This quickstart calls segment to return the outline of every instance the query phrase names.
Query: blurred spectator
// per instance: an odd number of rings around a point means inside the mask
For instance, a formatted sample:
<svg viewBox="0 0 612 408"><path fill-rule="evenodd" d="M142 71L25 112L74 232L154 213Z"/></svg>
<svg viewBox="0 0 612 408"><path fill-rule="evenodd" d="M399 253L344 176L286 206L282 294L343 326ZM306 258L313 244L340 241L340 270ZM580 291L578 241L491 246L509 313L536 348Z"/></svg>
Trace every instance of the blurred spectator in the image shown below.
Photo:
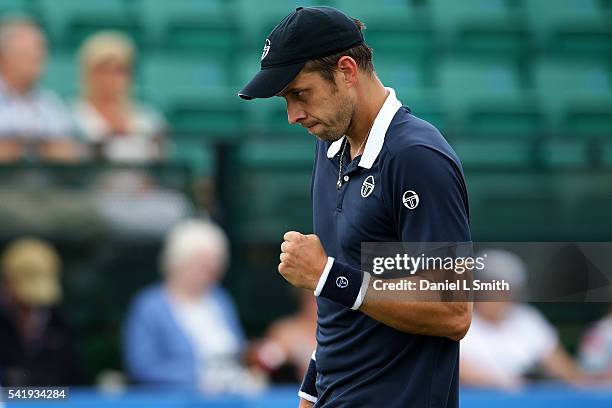
<svg viewBox="0 0 612 408"><path fill-rule="evenodd" d="M594 324L585 334L580 344L579 353L581 365L585 371L612 379L612 305L606 316Z"/></svg>
<svg viewBox="0 0 612 408"><path fill-rule="evenodd" d="M269 373L273 382L288 383L293 383L301 381L308 367L312 353L316 347L316 329L317 307L313 292L299 290L300 308L295 314L274 322L268 329L265 337L255 350L255 363Z"/></svg>
<svg viewBox="0 0 612 408"><path fill-rule="evenodd" d="M73 138L74 126L69 113L60 99L51 91L38 89L36 85L44 70L47 53L46 39L38 27L31 21L25 18L13 18L0 22L0 161L12 161L31 155L52 160L70 160L78 158L81 152Z"/></svg>
<svg viewBox="0 0 612 408"><path fill-rule="evenodd" d="M219 227L209 222L190 220L177 225L168 235L163 252L162 263L164 282L145 289L136 298L131 307L124 330L124 357L129 376L136 382L143 383L195 387L208 391L238 391L243 387L249 386L249 376L239 363L245 340L232 299L219 283L226 269L229 258L227 237Z"/></svg>
<svg viewBox="0 0 612 408"><path fill-rule="evenodd" d="M115 162L144 163L162 159L165 120L158 112L133 100L131 90L133 69L135 57L135 47L129 38L119 32L103 31L88 38L79 50L79 58L81 78L81 96L74 106L74 117L82 138L93 147L97 157ZM192 212L191 205L182 194L163 188L146 172L136 169L112 169L100 174L97 182L96 201L100 212L106 220L112 231L122 235L135 235L160 236L179 220ZM155 224L149 221L155 219Z"/></svg>
<svg viewBox="0 0 612 408"><path fill-rule="evenodd" d="M98 146L98 150L102 157L114 161L144 162L163 158L162 146L165 121L159 113L134 101L131 92L132 74L135 55L135 49L130 39L119 33L108 31L98 33L87 39L80 49L81 98L76 104L74 110L77 123L80 131L87 142Z"/></svg>
<svg viewBox="0 0 612 408"><path fill-rule="evenodd" d="M23 386L44 386L79 384L81 380L78 367L74 339L56 307L60 302L62 295L60 284L60 258L54 249L47 243L36 239L23 238L9 244L2 257L2 281L0 303L0 365L3 369L2 385Z"/></svg>
<svg viewBox="0 0 612 408"><path fill-rule="evenodd" d="M461 381L466 385L507 389L519 388L539 368L547 376L571 383L583 383L589 379L563 348L553 327L537 309L525 303L519 303L520 298L525 289L526 279L526 267L522 260L514 254L503 250L488 250L484 270L474 277L486 281L494 280L506 280L512 288L514 299L492 302L488 301L476 302L471 327L461 345Z"/></svg>

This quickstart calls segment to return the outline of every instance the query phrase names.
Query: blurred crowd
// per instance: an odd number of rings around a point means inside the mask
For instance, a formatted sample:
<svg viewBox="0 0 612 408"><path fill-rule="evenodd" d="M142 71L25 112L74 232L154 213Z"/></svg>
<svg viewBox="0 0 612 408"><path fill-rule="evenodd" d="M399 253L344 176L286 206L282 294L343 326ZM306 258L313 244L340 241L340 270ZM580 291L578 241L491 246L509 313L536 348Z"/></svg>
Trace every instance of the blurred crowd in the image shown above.
<svg viewBox="0 0 612 408"><path fill-rule="evenodd" d="M221 283L231 258L228 238L219 226L208 220L188 219L176 224L166 237L160 256L159 269L161 273L159 281L136 294L124 319L121 345L125 374L119 374L119 383L196 388L205 392L250 392L260 390L271 382L298 382L304 373L315 345L316 305L312 293L300 292L296 314L274 321L260 338L247 339L232 297ZM511 284L515 297L498 301L476 301L471 329L461 344L461 380L464 385L505 390L516 390L534 381L554 380L577 386L612 383L612 311L593 324L583 336L576 359L564 348L554 327L535 307L522 301L526 283L527 267L517 255L503 250L490 250L482 279L503 279ZM36 238L22 238L12 242L5 248L1 258L2 278L0 302L0 365L3 385L47 385L80 384L84 382L78 356L78 336L66 323L59 309L62 298L60 279L62 263L52 244Z"/></svg>
<svg viewBox="0 0 612 408"><path fill-rule="evenodd" d="M612 335L609 322L612 314L604 318L592 328L579 345L578 358L573 358L561 343L556 329L537 308L524 302L527 293L528 271L524 261L513 252L495 249L487 251L486 267L479 275L480 279L487 281L507 281L512 289L512 296L494 301L475 302L471 327L461 345L460 371L462 384L480 387L515 390L532 381L541 380L557 380L576 386L592 384L612 384Z"/></svg>
<svg viewBox="0 0 612 408"><path fill-rule="evenodd" d="M261 337L248 340L232 297L221 283L231 258L229 241L222 229L212 221L194 218L181 221L166 236L159 260L160 280L135 294L124 320L121 345L124 369L117 383L195 388L206 393L242 393L260 390L271 382L298 382L305 371L316 342L316 304L312 293L296 292L298 307L295 313L272 323ZM577 386L612 384L612 311L590 326L580 342L577 357L573 357L562 345L555 327L533 306L523 301L527 278L527 266L516 254L502 250L491 250L481 279L505 279L514 288L512 298L475 302L472 326L461 344L461 380L463 385L512 391L535 381L554 380ZM85 383L78 357L78 335L66 323L60 309L62 294L60 279L62 263L57 251L49 243L37 238L20 238L8 244L1 256L2 279L0 302L0 372L2 383L8 385L52 385Z"/></svg>
<svg viewBox="0 0 612 408"><path fill-rule="evenodd" d="M167 125L161 113L135 100L132 93L132 72L136 56L135 47L129 38L118 32L99 32L86 39L80 48L78 56L80 90L77 100L66 103L52 90L43 88L38 84L44 72L49 52L45 35L34 22L24 17L5 18L0 24L0 162L7 163L58 163L90 161L137 164L151 163L165 159ZM159 235L180 218L193 212L189 202L182 195L159 186L153 178L143 171L131 170L101 172L91 190L85 194L72 191L63 191L42 176L31 177L32 172L25 170L4 178L4 187L10 186L10 191L3 191L5 198L0 205L1 213L22 214L10 221L18 228L31 225L33 220L53 231L63 228L56 220L65 207L71 208L69 203L77 203L80 210L70 214L79 229L84 226L105 227L114 232L142 233ZM44 194L49 205L44 208L28 208L27 192L33 190ZM157 223L149 223L151 217L158 219Z"/></svg>
<svg viewBox="0 0 612 408"><path fill-rule="evenodd" d="M134 229L152 227L165 239L159 262L160 281L136 294L124 319L121 344L124 368L121 383L195 387L206 392L238 392L258 390L270 382L300 382L316 344L316 304L312 293L296 292L297 312L272 323L259 338L247 339L233 299L221 283L231 259L230 244L221 227L204 218L186 218L194 213L185 199L156 185L152 179L138 170L125 170L101 178L94 205L109 224ZM80 90L78 99L67 104L52 91L38 86L49 52L44 34L33 21L18 17L0 23L0 162L31 161L72 162L90 158L112 162L147 163L166 158L168 147L168 126L160 112L135 100L131 86L136 54L132 41L122 34L102 31L85 40L79 51ZM25 236L7 244L0 259L2 281L0 288L0 382L5 385L41 385L84 384L85 379L79 357L79 337L62 316L61 260L57 250L46 240ZM585 333L575 358L563 348L556 330L537 309L518 298L497 302L477 302L471 329L461 345L461 378L465 385L512 390L537 379L554 379L576 385L612 381L612 310ZM501 250L490 253L486 274L509 279L518 287L526 285L527 268L518 256ZM11 205L10 195L3 195L1 206ZM23 197L15 197L13 206L24 206Z"/></svg>
<svg viewBox="0 0 612 408"><path fill-rule="evenodd" d="M110 225L121 231L153 233L165 239L159 266L161 281L137 293L125 318L121 343L125 374L101 376L104 381L194 387L211 392L257 390L268 380L299 381L314 347L316 309L313 295L300 295L302 307L295 315L272 325L268 334L255 341L247 341L232 298L220 284L230 260L228 239L220 227L208 221L186 218L196 212L179 192L164 189L143 171L129 168L99 175L95 190L78 197L55 186L47 191L53 198L45 207L36 202L29 213L26 209L29 200L20 193L31 187L42 201L47 182L24 171L8 178L0 207L8 213L25 213L24 218L41 220L40 213L48 212L49 224L57 221L58 227L67 228L66 223L49 210L57 200L59 208L77 200L79 208L93 207L89 213L72 212L72 218L81 218L80 227L92 230L101 224ZM118 32L108 31L96 33L85 40L78 52L79 93L75 101L64 101L52 90L40 86L49 52L45 34L33 20L20 16L0 21L0 163L69 163L90 160L118 163L153 163L167 158L168 125L159 111L134 99L132 87L136 50L130 38ZM48 240L32 237L24 237L8 243L2 256L2 280L0 298L0 382L4 385L41 385L84 384L87 380L79 355L79 337L62 313L61 262L59 253Z"/></svg>
<svg viewBox="0 0 612 408"><path fill-rule="evenodd" d="M298 382L304 373L315 345L316 307L313 293L300 293L299 308L295 314L272 323L268 331L259 339L247 339L233 300L221 284L230 259L228 238L219 226L208 220L187 219L174 226L167 235L160 256L161 279L136 294L125 317L122 332L122 350L125 375L121 374L118 381L134 384L196 388L208 393L231 392L239 393L257 391L270 382ZM58 253L51 244L41 239L28 237L15 240L6 247L1 257L2 279L0 298L0 376L1 384L14 386L84 384L83 370L78 359L78 335L70 328L61 312L62 293L61 276L62 264Z"/></svg>
<svg viewBox="0 0 612 408"><path fill-rule="evenodd" d="M80 89L78 98L69 105L62 101L53 90L40 88L39 81L44 73L49 51L45 35L34 22L23 17L3 20L0 26L0 161L31 159L59 161L71 161L87 158L97 158L112 161L146 162L164 158L166 125L162 115L154 109L143 105L132 97L132 72L135 61L135 48L131 40L122 34L114 32L100 32L87 39L79 50Z"/></svg>

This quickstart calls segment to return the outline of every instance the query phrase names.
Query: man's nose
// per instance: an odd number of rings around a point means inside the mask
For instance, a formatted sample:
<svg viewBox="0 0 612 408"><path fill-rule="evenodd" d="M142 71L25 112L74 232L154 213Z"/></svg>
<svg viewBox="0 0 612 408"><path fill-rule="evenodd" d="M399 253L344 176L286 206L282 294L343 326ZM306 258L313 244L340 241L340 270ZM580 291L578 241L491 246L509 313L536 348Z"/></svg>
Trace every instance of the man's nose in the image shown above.
<svg viewBox="0 0 612 408"><path fill-rule="evenodd" d="M288 120L289 124L293 125L306 118L306 115L303 109L296 105L292 104L288 103L290 104L287 104L287 112Z"/></svg>

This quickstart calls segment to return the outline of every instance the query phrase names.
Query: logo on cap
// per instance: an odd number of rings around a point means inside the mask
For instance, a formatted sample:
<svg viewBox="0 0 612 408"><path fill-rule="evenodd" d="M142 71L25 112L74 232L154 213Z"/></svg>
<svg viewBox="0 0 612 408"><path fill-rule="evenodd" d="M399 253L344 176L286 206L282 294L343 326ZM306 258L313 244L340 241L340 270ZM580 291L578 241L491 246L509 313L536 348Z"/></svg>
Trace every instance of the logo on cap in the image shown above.
<svg viewBox="0 0 612 408"><path fill-rule="evenodd" d="M262 60L267 56L270 49L270 46L271 44L269 39L266 39L262 54L261 59Z"/></svg>

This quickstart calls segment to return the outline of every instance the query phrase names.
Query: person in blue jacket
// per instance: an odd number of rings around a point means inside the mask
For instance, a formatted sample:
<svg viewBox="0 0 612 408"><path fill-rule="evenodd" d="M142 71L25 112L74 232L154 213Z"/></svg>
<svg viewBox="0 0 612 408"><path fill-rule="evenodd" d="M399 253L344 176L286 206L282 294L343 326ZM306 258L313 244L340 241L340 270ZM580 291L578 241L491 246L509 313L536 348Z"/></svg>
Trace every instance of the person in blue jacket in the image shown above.
<svg viewBox="0 0 612 408"><path fill-rule="evenodd" d="M211 222L188 220L174 227L166 239L161 260L161 267L164 277L163 282L143 289L135 298L130 308L124 329L123 342L125 366L130 379L136 383L202 388L224 388L245 372L239 363L245 342L243 331L232 299L220 283L228 262L228 241L222 230Z"/></svg>

